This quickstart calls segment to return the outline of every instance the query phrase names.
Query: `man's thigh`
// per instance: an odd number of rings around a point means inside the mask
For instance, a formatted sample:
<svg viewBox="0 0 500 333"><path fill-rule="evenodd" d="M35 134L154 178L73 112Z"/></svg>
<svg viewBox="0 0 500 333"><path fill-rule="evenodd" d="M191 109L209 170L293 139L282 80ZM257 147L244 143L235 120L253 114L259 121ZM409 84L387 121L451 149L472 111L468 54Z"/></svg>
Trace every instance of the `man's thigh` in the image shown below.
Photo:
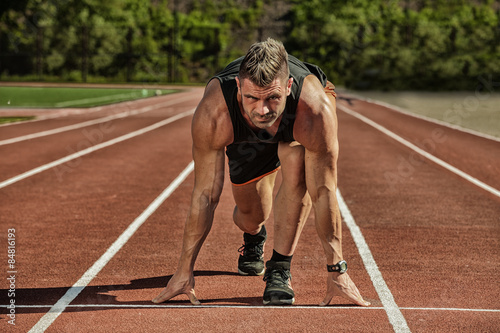
<svg viewBox="0 0 500 333"><path fill-rule="evenodd" d="M255 181L241 185L232 184L232 189L233 195L237 208L241 213L253 215L258 220L264 220L268 218L272 209L273 197L273 190L277 172L273 172Z"/></svg>
<svg viewBox="0 0 500 333"><path fill-rule="evenodd" d="M232 185L233 195L236 203L237 209L240 214L244 214L245 218L262 221L266 219L269 215L272 207L274 182L278 171L280 167L280 162L278 158L278 143L239 143L229 145L226 150L226 154L228 157L230 177Z"/></svg>

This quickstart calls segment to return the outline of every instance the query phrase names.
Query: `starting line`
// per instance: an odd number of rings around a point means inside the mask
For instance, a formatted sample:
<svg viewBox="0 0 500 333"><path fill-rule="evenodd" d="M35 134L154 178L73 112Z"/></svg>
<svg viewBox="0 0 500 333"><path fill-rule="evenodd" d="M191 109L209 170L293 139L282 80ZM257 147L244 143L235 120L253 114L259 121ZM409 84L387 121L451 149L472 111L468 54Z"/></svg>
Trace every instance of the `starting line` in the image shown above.
<svg viewBox="0 0 500 333"><path fill-rule="evenodd" d="M183 305L163 304L70 304L65 308L90 308L101 309L112 308L125 309L130 308L135 309L137 308L146 309L150 308L155 309L167 308L182 309L197 309L216 308L239 309L267 309L274 308L295 310L298 309L302 310L307 309L336 310L384 310L384 307L341 306L315 306L299 306L295 305L289 306L275 306L253 305L206 305L202 303L201 305L195 305L187 304ZM481 309L459 308L436 308L414 307L400 307L399 310L422 311L444 311L467 312L483 312L500 313L500 309ZM16 305L16 308L39 309L51 308L55 305ZM7 305L0 305L0 307L7 307Z"/></svg>

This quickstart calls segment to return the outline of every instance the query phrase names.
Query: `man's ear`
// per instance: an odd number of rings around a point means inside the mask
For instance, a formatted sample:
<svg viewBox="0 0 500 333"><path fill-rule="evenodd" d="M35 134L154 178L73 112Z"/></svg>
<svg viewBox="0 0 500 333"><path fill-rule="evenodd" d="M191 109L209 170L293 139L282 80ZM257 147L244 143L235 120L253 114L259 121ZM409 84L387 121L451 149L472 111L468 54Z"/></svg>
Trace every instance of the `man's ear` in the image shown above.
<svg viewBox="0 0 500 333"><path fill-rule="evenodd" d="M286 94L288 97L291 93L291 89L293 82L293 77L290 77L287 83L287 87Z"/></svg>
<svg viewBox="0 0 500 333"><path fill-rule="evenodd" d="M239 95L241 92L241 90L239 78L237 75L235 78L237 85Z"/></svg>

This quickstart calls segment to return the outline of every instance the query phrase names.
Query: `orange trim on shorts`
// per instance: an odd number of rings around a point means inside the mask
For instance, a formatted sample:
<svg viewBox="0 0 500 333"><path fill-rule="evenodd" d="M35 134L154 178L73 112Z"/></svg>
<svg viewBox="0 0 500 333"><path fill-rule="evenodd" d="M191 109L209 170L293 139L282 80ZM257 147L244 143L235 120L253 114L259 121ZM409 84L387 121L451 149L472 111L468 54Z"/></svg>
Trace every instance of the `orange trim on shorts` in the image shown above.
<svg viewBox="0 0 500 333"><path fill-rule="evenodd" d="M248 181L244 183L240 184L236 184L231 182L232 185L237 186L243 186L259 180L266 176L271 174L277 171L282 167L280 166L275 169L262 175Z"/></svg>

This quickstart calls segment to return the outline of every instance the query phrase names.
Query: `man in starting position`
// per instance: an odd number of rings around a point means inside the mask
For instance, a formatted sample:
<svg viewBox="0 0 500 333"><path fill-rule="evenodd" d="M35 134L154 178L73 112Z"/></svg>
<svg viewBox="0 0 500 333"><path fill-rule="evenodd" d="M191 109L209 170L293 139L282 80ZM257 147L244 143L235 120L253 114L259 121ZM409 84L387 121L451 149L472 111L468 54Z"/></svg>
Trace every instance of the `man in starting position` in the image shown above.
<svg viewBox="0 0 500 333"><path fill-rule="evenodd" d="M238 262L238 270L241 275L263 275L266 282L263 299L264 304L282 305L293 304L295 298L291 283L290 263L304 224L312 206L315 210L315 224L325 253L328 275L326 296L320 305L327 305L335 295L344 297L358 305L369 306L346 272L347 265L342 256L341 218L336 197L338 147L335 90L320 68L300 61L288 55L282 43L269 39L252 45L245 56L234 61L208 83L204 95L195 112L192 124L193 154L195 165L195 183L184 233L182 251L177 270L166 286L152 302L161 303L181 294L187 294L192 304L201 304L195 296L193 270L198 253L211 228L215 210L223 188L225 153L228 157L233 194L236 204L233 216L234 222L244 233L244 242ZM282 183L275 199L274 248L271 259L264 266L263 249L266 238L265 223L270 214L273 200L272 196L276 173L280 167L282 172Z"/></svg>

